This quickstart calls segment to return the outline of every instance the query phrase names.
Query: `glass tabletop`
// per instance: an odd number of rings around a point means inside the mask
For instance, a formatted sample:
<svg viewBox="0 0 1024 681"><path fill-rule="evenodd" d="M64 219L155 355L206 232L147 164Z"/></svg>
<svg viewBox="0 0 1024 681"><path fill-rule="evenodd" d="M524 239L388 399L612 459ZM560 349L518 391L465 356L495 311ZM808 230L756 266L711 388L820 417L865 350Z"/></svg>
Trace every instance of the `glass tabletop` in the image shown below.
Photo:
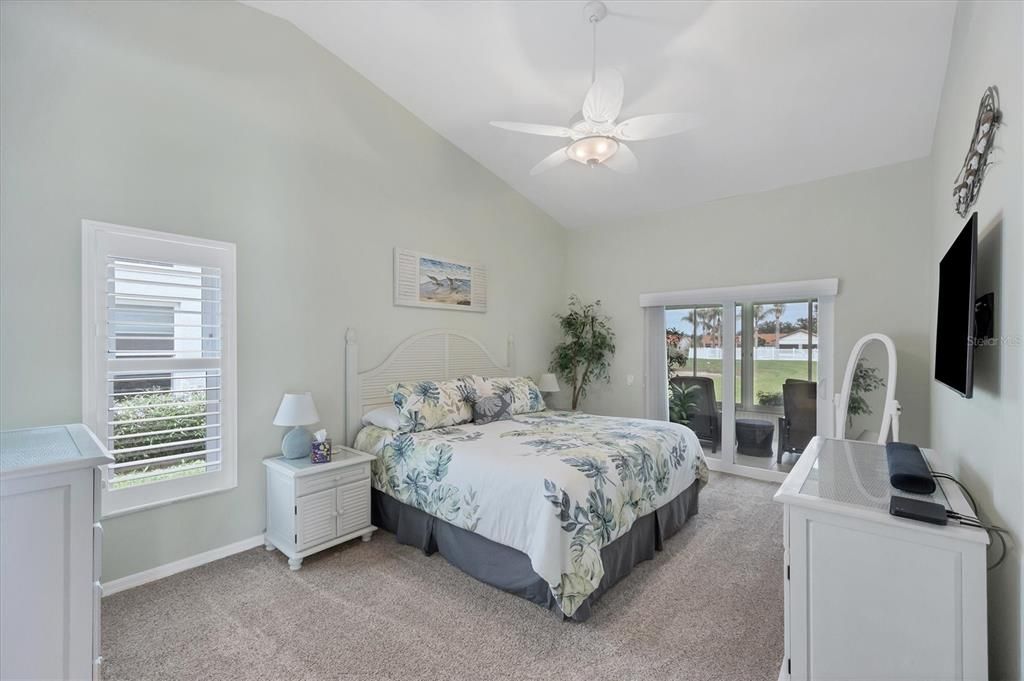
<svg viewBox="0 0 1024 681"><path fill-rule="evenodd" d="M0 432L0 471L5 473L19 469L81 460L105 455L98 442L95 441L85 426L81 424L62 425L13 430Z"/></svg>
<svg viewBox="0 0 1024 681"><path fill-rule="evenodd" d="M891 496L910 497L941 504L947 508L951 507L940 485L931 495L913 494L891 487L885 447L877 444L845 440L823 439L817 456L809 473L801 486L800 494L877 510L888 513Z"/></svg>

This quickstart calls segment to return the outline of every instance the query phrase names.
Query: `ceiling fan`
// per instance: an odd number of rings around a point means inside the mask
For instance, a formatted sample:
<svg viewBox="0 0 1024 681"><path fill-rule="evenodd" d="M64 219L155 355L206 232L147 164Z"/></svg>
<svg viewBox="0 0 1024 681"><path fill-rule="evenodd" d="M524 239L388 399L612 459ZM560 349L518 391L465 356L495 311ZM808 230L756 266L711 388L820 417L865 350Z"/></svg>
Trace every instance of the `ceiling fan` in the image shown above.
<svg viewBox="0 0 1024 681"><path fill-rule="evenodd" d="M555 151L532 168L530 175L536 175L571 160L593 167L602 165L620 173L633 173L639 168L637 158L625 142L653 139L681 133L697 126L696 115L674 113L643 115L617 122L624 98L624 83L620 73L610 69L598 73L596 67L597 45L597 26L607 15L607 9L603 1L595 0L584 5L584 17L593 27L592 83L586 95L582 108L582 116L570 122L569 126L548 125L505 121L491 121L491 125L511 131L570 139L571 143Z"/></svg>

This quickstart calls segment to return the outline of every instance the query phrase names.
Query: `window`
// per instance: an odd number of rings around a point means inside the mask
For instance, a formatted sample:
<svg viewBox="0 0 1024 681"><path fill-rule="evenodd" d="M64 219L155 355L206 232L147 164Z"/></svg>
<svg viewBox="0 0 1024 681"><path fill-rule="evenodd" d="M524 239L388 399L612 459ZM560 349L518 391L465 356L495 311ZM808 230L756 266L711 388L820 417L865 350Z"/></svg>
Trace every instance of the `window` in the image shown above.
<svg viewBox="0 0 1024 681"><path fill-rule="evenodd" d="M666 343L668 354L668 368L670 378L680 376L698 376L712 379L716 401L720 401L722 394L722 306L702 306L666 309Z"/></svg>
<svg viewBox="0 0 1024 681"><path fill-rule="evenodd" d="M744 315L752 332L743 336L743 347L752 349L743 356L748 359L750 370L739 373L744 378L742 406L752 410L781 411L783 400L783 385L789 380L816 381L818 356L817 319L817 300L808 300L755 303L744 305Z"/></svg>
<svg viewBox="0 0 1024 681"><path fill-rule="evenodd" d="M817 300L807 300L773 303L745 303L735 305L735 402L738 407L750 410L781 411L782 399L782 385L789 379L815 381L817 377ZM666 339L669 377L682 376L707 377L713 379L716 402L721 403L723 370L722 305L671 307L665 309Z"/></svg>
<svg viewBox="0 0 1024 681"><path fill-rule="evenodd" d="M103 513L108 516L234 487L236 483L235 382L235 245L88 221L83 223L83 417L116 459L104 472Z"/></svg>

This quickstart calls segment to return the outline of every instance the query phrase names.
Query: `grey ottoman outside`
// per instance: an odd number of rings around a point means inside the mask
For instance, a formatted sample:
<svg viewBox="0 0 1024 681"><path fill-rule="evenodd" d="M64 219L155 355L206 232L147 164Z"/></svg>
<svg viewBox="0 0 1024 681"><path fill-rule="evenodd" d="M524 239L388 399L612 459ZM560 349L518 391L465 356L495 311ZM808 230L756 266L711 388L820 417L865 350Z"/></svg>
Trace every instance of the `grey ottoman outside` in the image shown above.
<svg viewBox="0 0 1024 681"><path fill-rule="evenodd" d="M773 453L772 444L774 433L774 424L769 421L750 419L736 419L736 436L738 453L752 456L771 457Z"/></svg>

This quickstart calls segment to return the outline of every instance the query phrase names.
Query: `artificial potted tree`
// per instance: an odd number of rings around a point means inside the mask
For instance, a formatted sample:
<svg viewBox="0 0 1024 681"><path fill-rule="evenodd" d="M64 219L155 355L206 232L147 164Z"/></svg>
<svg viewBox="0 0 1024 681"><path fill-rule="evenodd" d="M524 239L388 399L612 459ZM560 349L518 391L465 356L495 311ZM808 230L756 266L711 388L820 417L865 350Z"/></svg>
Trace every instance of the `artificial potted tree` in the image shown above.
<svg viewBox="0 0 1024 681"><path fill-rule="evenodd" d="M569 311L564 314L556 314L564 339L554 348L549 370L559 376L563 382L571 387L571 409L577 411L581 398L586 396L588 387L597 380L609 381L609 368L611 359L615 351L615 335L610 323L610 318L602 313L600 300L585 304L574 294L569 297Z"/></svg>

